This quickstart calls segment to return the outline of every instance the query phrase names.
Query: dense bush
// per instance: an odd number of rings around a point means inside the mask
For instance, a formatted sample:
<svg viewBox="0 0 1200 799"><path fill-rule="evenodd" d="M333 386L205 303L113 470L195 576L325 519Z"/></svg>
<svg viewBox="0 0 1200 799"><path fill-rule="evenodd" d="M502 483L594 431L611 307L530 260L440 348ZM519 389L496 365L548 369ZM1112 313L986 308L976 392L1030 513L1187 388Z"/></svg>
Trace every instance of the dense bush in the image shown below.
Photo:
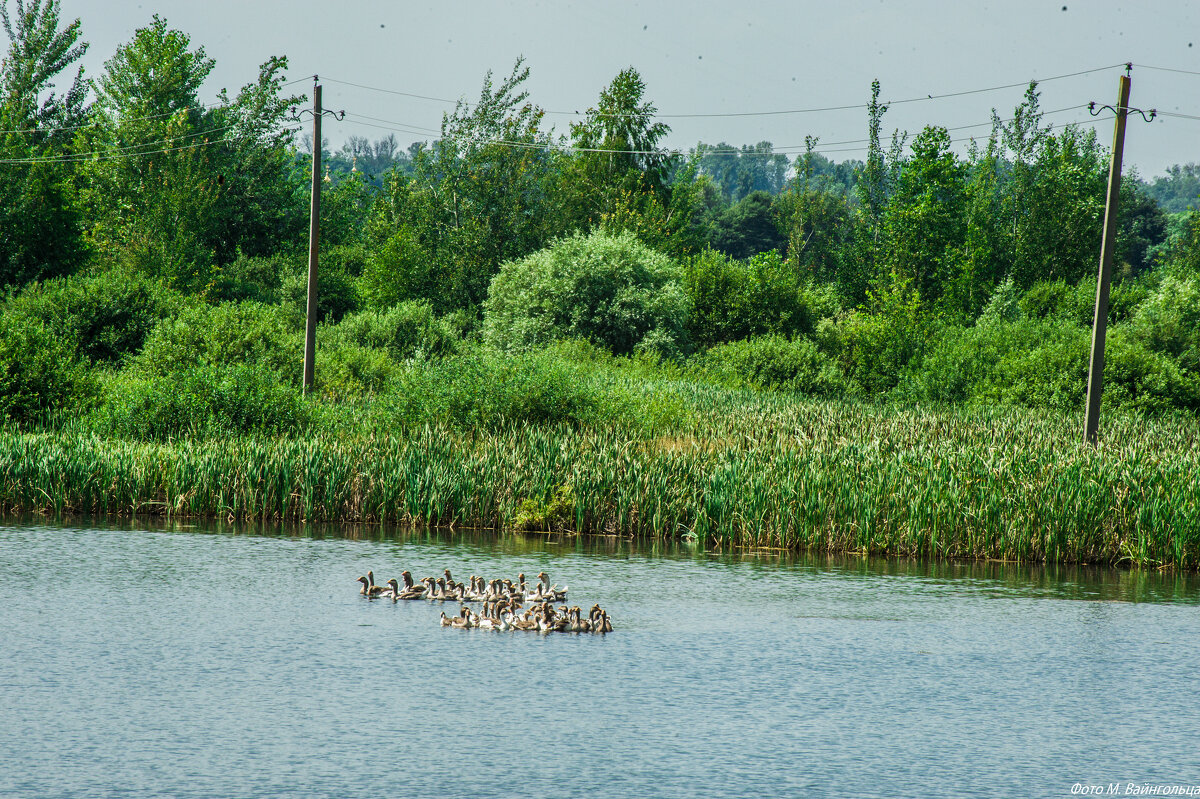
<svg viewBox="0 0 1200 799"><path fill-rule="evenodd" d="M505 423L552 423L595 424L609 411L603 391L597 391L584 366L573 364L550 353L529 353L518 356L476 354L425 362L413 362L397 377L386 400L396 421L408 425L442 421L464 427L480 426L493 427Z"/></svg>
<svg viewBox="0 0 1200 799"><path fill-rule="evenodd" d="M1032 318L1054 317L1082 325L1091 325L1093 321L1095 301L1095 282L1085 280L1076 285L1069 284L1063 279L1049 281L1042 281L1035 284L1022 294L1019 303L1022 314Z"/></svg>
<svg viewBox="0 0 1200 799"><path fill-rule="evenodd" d="M357 286L357 278L363 267L363 249L359 246L332 247L320 255L318 268L317 316L318 322L337 322L347 314L358 310L361 304ZM306 257L291 262L290 269L283 275L279 293L281 302L303 318L307 311L308 279L308 262Z"/></svg>
<svg viewBox="0 0 1200 799"><path fill-rule="evenodd" d="M76 343L37 319L28 316L5 312L0 314L0 420L12 420L23 424L45 418L59 409L85 407L95 395L95 385L86 368L75 356Z"/></svg>
<svg viewBox="0 0 1200 799"><path fill-rule="evenodd" d="M908 375L906 389L915 399L954 403L986 404L993 403L1076 410L1081 407L1084 398L1088 348L1087 329L1062 320L1021 318L1013 321L997 321L969 327L950 326L940 330L920 363Z"/></svg>
<svg viewBox="0 0 1200 799"><path fill-rule="evenodd" d="M835 362L821 351L811 340L800 338L791 340L777 335L770 335L719 345L694 358L691 368L700 376L733 387L750 387L758 389L791 391L813 396L837 396L845 392L845 382Z"/></svg>
<svg viewBox="0 0 1200 799"><path fill-rule="evenodd" d="M111 379L106 403L96 410L88 422L99 433L141 439L164 439L187 435L200 437L209 436L259 434L278 435L294 433L307 421L307 409L296 387L284 383L274 374L250 364L200 364L169 374L142 379Z"/></svg>
<svg viewBox="0 0 1200 799"><path fill-rule="evenodd" d="M303 335L301 319L287 309L253 302L242 302L188 308L173 319L164 320L150 334L141 353L130 364L136 374L144 376L162 376L198 365L226 365L247 364L272 371L288 381L299 383L302 375Z"/></svg>
<svg viewBox="0 0 1200 799"><path fill-rule="evenodd" d="M450 322L435 316L428 302L408 301L382 311L365 311L345 317L340 323L318 328L317 381L322 392L330 397L351 398L382 391L401 371L401 362L411 359L422 360L454 354L464 345Z"/></svg>
<svg viewBox="0 0 1200 799"><path fill-rule="evenodd" d="M492 281L484 308L484 340L508 352L530 349L561 338L581 337L621 355L648 349L671 357L685 351L688 302L680 283L680 270L669 258L641 244L631 233L615 235L598 232L559 240L547 248L522 259L505 263Z"/></svg>
<svg viewBox="0 0 1200 799"><path fill-rule="evenodd" d="M384 308L404 301L435 296L438 283L437 264L423 248L409 226L402 225L373 251L365 264L359 280L359 291L367 306L373 308Z"/></svg>
<svg viewBox="0 0 1200 799"><path fill-rule="evenodd" d="M707 250L685 263L683 284L692 306L688 329L693 344L704 347L763 334L790 336L799 334L811 335L819 318L836 314L840 308L832 286L820 288L802 285L795 273L774 249L743 261L736 260L712 250Z"/></svg>
<svg viewBox="0 0 1200 799"><path fill-rule="evenodd" d="M173 317L188 301L156 281L141 275L116 270L87 273L31 285L5 305L3 313L29 316L46 325L62 338L75 344L81 357L94 362L112 363L139 352L152 329L163 319Z"/></svg>
<svg viewBox="0 0 1200 799"><path fill-rule="evenodd" d="M936 329L936 321L924 314L917 296L898 293L882 296L875 311L857 310L842 316L822 337L835 354L853 392L870 397L878 397L894 390L911 364L919 363Z"/></svg>
<svg viewBox="0 0 1200 799"><path fill-rule="evenodd" d="M461 347L461 340L451 323L434 315L431 304L427 301L407 301L381 311L366 311L346 316L337 325L320 328L319 334L322 344L336 345L346 343L385 350L393 359L402 360L413 358L423 359L453 354Z"/></svg>
<svg viewBox="0 0 1200 799"><path fill-rule="evenodd" d="M1127 327L1120 327L1113 330L1107 340L1105 359L1103 401L1105 406L1118 407L1149 413L1177 410L1200 411L1200 375L1183 370L1178 363L1162 352L1148 349L1144 343L1136 338L1136 332Z"/></svg>
<svg viewBox="0 0 1200 799"><path fill-rule="evenodd" d="M318 390L326 397L336 400L357 400L366 395L382 392L402 371L402 365L390 356L386 350L345 341L339 341L327 346L318 343L315 368L315 380Z"/></svg>
<svg viewBox="0 0 1200 799"><path fill-rule="evenodd" d="M251 257L239 253L237 259L222 267L205 295L211 302L235 302L251 300L268 304L279 302L283 276L296 270L297 259L279 255L267 257Z"/></svg>
<svg viewBox="0 0 1200 799"><path fill-rule="evenodd" d="M1179 270L1169 272L1162 277L1156 290L1150 293L1131 318L1132 333L1148 349L1161 352L1176 360L1180 367L1192 373L1200 373L1200 275Z"/></svg>

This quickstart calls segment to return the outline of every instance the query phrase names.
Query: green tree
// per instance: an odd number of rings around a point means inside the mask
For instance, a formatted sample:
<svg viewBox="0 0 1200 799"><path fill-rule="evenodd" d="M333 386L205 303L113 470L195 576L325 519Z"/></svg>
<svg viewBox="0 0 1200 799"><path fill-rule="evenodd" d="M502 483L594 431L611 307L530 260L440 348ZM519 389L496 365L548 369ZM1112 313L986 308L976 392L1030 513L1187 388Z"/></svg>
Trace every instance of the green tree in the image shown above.
<svg viewBox="0 0 1200 799"><path fill-rule="evenodd" d="M959 271L966 230L966 210L965 168L950 149L950 136L943 127L926 127L913 141L912 156L905 165L884 217L884 228L887 245L886 262L890 282L907 284L928 302L936 302L953 282Z"/></svg>
<svg viewBox="0 0 1200 799"><path fill-rule="evenodd" d="M646 187L657 192L665 191L670 159L668 154L659 150L659 143L671 130L665 123L653 121L656 109L653 103L643 100L646 87L638 71L631 67L621 71L601 92L597 106L587 110L584 120L571 126L573 145L579 152L582 171L598 189L615 186L629 187L628 180L637 185L644 181Z"/></svg>
<svg viewBox="0 0 1200 799"><path fill-rule="evenodd" d="M887 177L886 158L882 149L880 136L883 116L888 109L888 105L879 102L880 83L877 79L871 83L871 99L868 105L868 155L856 182L856 189L860 205L867 220L873 243L877 241L882 222L887 199Z"/></svg>
<svg viewBox="0 0 1200 799"><path fill-rule="evenodd" d="M860 269L861 263L855 252L855 235L859 230L842 175L831 169L828 161L815 152L818 137L806 136L806 151L797 164L798 174L786 191L775 200L777 224L787 241L787 260L795 272L819 283L835 284L842 295L856 305L866 298L869 276Z"/></svg>
<svg viewBox="0 0 1200 799"><path fill-rule="evenodd" d="M1020 288L1027 288L1039 281L1063 278L1072 283L1094 268L1098 257L1107 166L1094 131L1083 132L1070 125L1055 135L1040 125L1041 115L1036 81L1031 82L1011 121L1004 128L1001 138L1011 160L1011 177L1003 186L1002 210L1008 226L1010 273Z"/></svg>
<svg viewBox="0 0 1200 799"><path fill-rule="evenodd" d="M713 221L708 228L708 243L715 249L737 258L747 258L757 253L775 249L782 249L786 242L776 223L776 213L771 195L764 191L755 191L748 194Z"/></svg>
<svg viewBox="0 0 1200 799"><path fill-rule="evenodd" d="M439 313L477 306L486 296L488 284L502 262L536 251L563 229L561 204L555 201L560 155L553 151L548 134L539 130L543 111L531 103L521 86L530 72L519 59L508 77L495 86L489 71L476 104L461 103L443 118L441 136L434 146L416 151L411 178L394 169L375 204L367 231L374 296L396 299L423 298L431 300ZM435 266L423 267L426 255Z"/></svg>
<svg viewBox="0 0 1200 799"><path fill-rule="evenodd" d="M755 145L744 145L738 148L723 142L716 145L699 144L696 149L701 174L708 176L721 190L727 202L734 203L753 192L761 191L773 195L779 194L785 187L789 168L788 155L773 152L773 145L765 140Z"/></svg>
<svg viewBox="0 0 1200 799"><path fill-rule="evenodd" d="M137 30L130 42L119 47L96 86L95 126L85 133L90 149L100 153L89 165L89 207L94 220L92 235L104 249L137 269L183 289L202 290L215 277L218 267L235 259L240 249L250 255L267 255L282 242L300 235L302 212L288 177L288 136L277 131L287 109L301 98L280 97L286 60L273 57L261 67L257 81L245 87L232 102L223 92L213 109L199 102L199 89L215 65L202 46L192 50L190 38L156 15L149 26Z"/></svg>
<svg viewBox="0 0 1200 799"><path fill-rule="evenodd" d="M15 16L5 0L0 5L0 19L11 44L0 68L0 169L0 285L21 285L31 280L70 273L83 261L86 251L82 237L82 224L73 186L74 171L70 156L71 130L84 122L86 87L81 67L76 73L70 88L60 97L50 89L55 78L82 57L88 46L81 39L79 19L60 29L60 5L58 0L17 0Z"/></svg>
<svg viewBox="0 0 1200 799"><path fill-rule="evenodd" d="M734 260L711 249L685 261L683 273L683 284L691 305L688 330L692 343L698 347L707 347L760 334L775 334L790 336L800 333L812 334L815 321L806 290L777 251L767 251L744 261Z"/></svg>
<svg viewBox="0 0 1200 799"><path fill-rule="evenodd" d="M1009 241L1004 232L1004 215L1001 190L1007 166L999 156L999 120L995 119L986 147L980 148L973 141L967 167L970 177L965 188L965 217L966 227L961 266L955 283L946 289L953 297L953 305L971 319L982 311L994 289L1008 272Z"/></svg>

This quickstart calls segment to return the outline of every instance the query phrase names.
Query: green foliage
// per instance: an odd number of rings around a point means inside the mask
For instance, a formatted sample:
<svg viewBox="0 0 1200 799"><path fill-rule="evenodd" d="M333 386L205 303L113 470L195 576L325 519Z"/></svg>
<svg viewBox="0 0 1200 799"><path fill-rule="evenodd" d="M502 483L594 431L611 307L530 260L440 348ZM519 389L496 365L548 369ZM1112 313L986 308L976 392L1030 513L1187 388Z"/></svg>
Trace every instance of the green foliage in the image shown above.
<svg viewBox="0 0 1200 799"><path fill-rule="evenodd" d="M855 393L872 397L882 395L896 388L910 363L919 363L935 328L934 322L922 312L919 294L899 287L876 298L876 311L856 310L839 319L830 336L842 370Z"/></svg>
<svg viewBox="0 0 1200 799"><path fill-rule="evenodd" d="M355 398L384 391L401 372L401 362L412 359L424 360L452 355L462 349L461 339L451 323L435 316L429 302L409 301L382 311L367 311L347 316L338 324L318 328L317 377L319 388L327 395L342 398Z"/></svg>
<svg viewBox="0 0 1200 799"><path fill-rule="evenodd" d="M1200 274L1200 212L1193 211L1187 218L1182 236L1175 249L1173 261L1183 269L1194 274Z"/></svg>
<svg viewBox="0 0 1200 799"><path fill-rule="evenodd" d="M1043 318L1050 317L1070 321L1076 324L1091 326L1094 319L1095 295L1095 282L1082 281L1077 285L1072 285L1061 279L1037 282L1021 295L1019 302L1023 315L1035 318Z"/></svg>
<svg viewBox="0 0 1200 799"><path fill-rule="evenodd" d="M1163 211L1169 214L1185 212L1197 208L1200 197L1200 165L1189 163L1185 165L1174 165L1166 169L1166 174L1158 176L1148 185L1144 186L1144 191L1152 197Z"/></svg>
<svg viewBox="0 0 1200 799"><path fill-rule="evenodd" d="M324 327L319 330L320 341L332 343L345 342L385 350L393 360L424 359L447 356L457 352L462 345L457 333L449 322L434 315L431 304L426 301L408 301L382 311L366 311L347 316L336 326Z"/></svg>
<svg viewBox="0 0 1200 799"><path fill-rule="evenodd" d="M1118 208L1118 224L1115 257L1118 266L1132 275L1138 275L1153 265L1153 258L1161 251L1168 234L1167 216L1157 202L1146 192L1135 173L1122 180Z"/></svg>
<svg viewBox="0 0 1200 799"><path fill-rule="evenodd" d="M538 129L544 112L526 101L527 95L520 87L529 74L519 59L510 75L495 88L489 71L477 103L460 103L453 113L443 117L441 137L431 148L420 149L415 155L413 177L391 172L373 210L366 234L372 256L363 283L368 299L375 308L406 299L424 298L433 302L438 313L476 307L484 299L490 281L502 262L523 256L539 248L561 230L562 205L552 195L559 183L558 162L561 156L549 149L550 137Z"/></svg>
<svg viewBox="0 0 1200 799"><path fill-rule="evenodd" d="M769 335L718 345L695 357L691 365L698 375L731 387L747 387L762 390L780 390L813 396L830 397L844 395L847 385L836 363L821 351L813 341L802 338L790 339L777 335Z"/></svg>
<svg viewBox="0 0 1200 799"><path fill-rule="evenodd" d="M362 246L366 240L367 221L378 190L369 182L364 174L356 172L341 180L325 184L321 198L321 231L320 242L322 249ZM311 164L309 170L311 176Z"/></svg>
<svg viewBox="0 0 1200 799"><path fill-rule="evenodd" d="M773 152L773 144L763 141L755 145L744 145L739 148L722 142L714 146L700 143L696 148L701 174L709 177L720 190L726 202L735 203L753 192L765 192L771 195L778 195L784 188L789 167L788 155Z"/></svg>
<svg viewBox="0 0 1200 799"><path fill-rule="evenodd" d="M1130 322L1131 331L1137 340L1150 350L1170 356L1183 369L1192 374L1200 374L1200 273L1175 270L1164 275L1158 286L1137 309Z"/></svg>
<svg viewBox="0 0 1200 799"><path fill-rule="evenodd" d="M283 275L293 272L295 260L279 254L268 256L251 256L240 252L235 260L223 266L204 296L211 302L236 302L251 300L267 304L273 304L279 301Z"/></svg>
<svg viewBox="0 0 1200 799"><path fill-rule="evenodd" d="M830 305L829 292L801 284L795 273L776 251L765 252L742 262L708 250L684 263L683 285L692 308L688 329L692 341L696 346L705 347L767 333L791 336L797 333L811 334L819 317L834 315L840 308Z"/></svg>
<svg viewBox="0 0 1200 799"><path fill-rule="evenodd" d="M1068 126L1057 136L1046 134L1038 138L1037 161L1028 165L1018 162L1014 167L1011 192L1007 200L1007 210L1014 226L1011 273L1019 286L1027 287L1040 280L1061 278L1073 283L1096 269L1099 253L1106 165L1093 130L1086 134Z"/></svg>
<svg viewBox="0 0 1200 799"><path fill-rule="evenodd" d="M428 299L436 296L445 279L438 264L427 254L413 230L408 224L400 224L388 237L374 247L360 278L359 289L367 307L381 309L409 300Z"/></svg>
<svg viewBox="0 0 1200 799"><path fill-rule="evenodd" d="M318 267L317 306L317 322L336 322L346 315L359 309L361 305L357 283L351 271L361 266L362 249L357 247L340 247L320 256ZM303 319L307 312L308 282L308 268L306 260L293 260L290 271L283 276L279 293L281 303L293 314Z"/></svg>
<svg viewBox="0 0 1200 799"><path fill-rule="evenodd" d="M1137 331L1118 326L1106 340L1103 401L1106 407L1127 409L1153 414L1176 410L1184 410L1194 413L1200 409L1200 373L1183 369L1179 363L1163 352L1149 349L1144 342L1137 338Z"/></svg>
<svg viewBox="0 0 1200 799"><path fill-rule="evenodd" d="M688 300L680 282L680 270L670 259L646 247L628 233L617 235L597 233L558 240L551 246L521 260L506 263L494 279L484 307L484 340L509 352L528 349L562 338L584 338L621 355L644 349L672 357L685 350Z"/></svg>
<svg viewBox="0 0 1200 799"><path fill-rule="evenodd" d="M966 203L965 169L951 150L949 134L944 128L927 127L914 139L911 159L906 163L883 219L885 246L884 264L891 273L888 280L901 282L917 291L925 302L936 304L958 276L966 233L965 207Z"/></svg>
<svg viewBox="0 0 1200 799"><path fill-rule="evenodd" d="M165 376L197 366L232 366L241 364L272 372L282 381L298 384L302 375L303 345L302 320L285 308L269 306L254 302L244 302L186 308L176 318L163 320L150 334L142 351L131 363L134 374L146 376Z"/></svg>
<svg viewBox="0 0 1200 799"><path fill-rule="evenodd" d="M518 509L510 528L517 531L545 531L570 530L574 521L575 498L569 485L565 484L556 488L552 497L544 502L531 498L525 500Z"/></svg>
<svg viewBox="0 0 1200 799"><path fill-rule="evenodd" d="M289 181L288 134L279 129L287 111L299 98L281 98L287 59L273 58L262 65L257 81L244 87L232 101L222 93L220 107L206 108L197 93L215 65L202 48L191 49L190 38L156 15L150 25L140 29L105 65L105 72L97 82L93 125L81 131L79 145L101 155L88 163L86 198L93 225L91 235L101 249L121 258L131 267L186 291L204 291L216 275L217 266L234 260L239 252L251 255L270 255L280 243L298 237L303 217L297 195Z"/></svg>
<svg viewBox="0 0 1200 799"><path fill-rule="evenodd" d="M657 110L652 102L642 101L647 87L636 69L628 68L619 73L601 92L597 106L587 110L584 120L572 124L571 131L575 146L581 150L582 172L602 194L606 187L619 186L632 175L639 182L643 176L650 191L660 192L665 189L669 161L667 155L658 150L658 142L671 131L665 123L652 121Z"/></svg>
<svg viewBox="0 0 1200 799"><path fill-rule="evenodd" d="M410 426L439 422L467 428L494 428L507 424L596 424L609 412L602 390L598 392L585 367L568 362L549 352L513 357L482 353L431 361L413 361L400 373L385 400L389 417L395 423Z"/></svg>
<svg viewBox="0 0 1200 799"><path fill-rule="evenodd" d="M315 378L316 386L323 396L336 401L357 402L368 396L384 392L402 371L401 365L391 357L386 350L366 346L348 341L336 340L329 344L319 343L316 351Z"/></svg>
<svg viewBox="0 0 1200 799"><path fill-rule="evenodd" d="M43 419L58 411L85 407L95 396L95 381L76 355L76 342L30 315L6 311L0 314L0 420L13 420L22 425Z"/></svg>
<svg viewBox="0 0 1200 799"><path fill-rule="evenodd" d="M1074 412L1083 406L1089 337L1086 329L1064 320L1049 318L1007 320L990 315L973 327L948 326L940 332L910 379L912 383L907 388L915 399L978 405L997 404L1055 408Z"/></svg>
<svg viewBox="0 0 1200 799"><path fill-rule="evenodd" d="M59 29L60 0L16 0L16 15L9 14L8 0L1 0L0 19L11 43L0 70L0 158L9 161L0 168L0 286L20 286L32 280L69 274L81 264L87 251L82 237L82 220L77 207L73 165L62 158L71 152L70 130L84 122L87 86L80 67L65 95L57 96L52 90L59 75L84 55L88 45L80 41L80 20Z"/></svg>
<svg viewBox="0 0 1200 799"><path fill-rule="evenodd" d="M879 101L881 84L876 78L871 85L871 99L868 105L868 150L867 159L857 177L855 189L872 238L876 238L881 225L886 204L888 189L888 175L885 158L881 143L882 118L890 106Z"/></svg>
<svg viewBox="0 0 1200 799"><path fill-rule="evenodd" d="M286 384L276 374L249 363L182 365L177 371L145 378L109 380L107 401L86 421L91 428L102 435L157 440L186 436L203 438L253 434L274 435L294 434L307 423L308 411L295 386Z"/></svg>
<svg viewBox="0 0 1200 799"><path fill-rule="evenodd" d="M779 228L786 236L787 260L795 272L819 283L833 285L846 297L856 303L865 300L869 279L854 256L854 238L859 229L847 198L843 195L798 179L791 188L776 199L776 211Z"/></svg>
<svg viewBox="0 0 1200 799"><path fill-rule="evenodd" d="M80 357L95 363L116 363L139 352L151 331L161 320L173 317L187 301L156 282L145 277L115 270L87 272L30 286L6 304L3 313L28 316L46 325L64 340L74 343Z"/></svg>
<svg viewBox="0 0 1200 799"><path fill-rule="evenodd" d="M782 249L787 240L780 232L776 224L776 216L771 197L766 191L756 191L750 193L711 222L707 233L709 245L714 249L736 258L745 258L770 250Z"/></svg>

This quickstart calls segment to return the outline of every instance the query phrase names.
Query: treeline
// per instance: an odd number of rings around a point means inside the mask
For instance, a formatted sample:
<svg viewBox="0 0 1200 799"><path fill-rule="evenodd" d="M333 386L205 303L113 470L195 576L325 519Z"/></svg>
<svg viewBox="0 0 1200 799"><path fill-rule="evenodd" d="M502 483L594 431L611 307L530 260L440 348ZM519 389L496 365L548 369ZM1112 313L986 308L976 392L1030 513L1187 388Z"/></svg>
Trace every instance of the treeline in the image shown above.
<svg viewBox="0 0 1200 799"><path fill-rule="evenodd" d="M493 412L435 385L442 378L515 381L542 399L497 390L495 418L575 418L573 394L552 391L554 371L540 355L518 369L504 364L564 339L579 339L667 376L820 396L1077 409L1081 404L1108 156L1092 132L1044 125L1034 84L1006 123L996 117L991 134L960 156L943 127L883 138L886 110L876 81L867 110L868 150L865 161L834 164L820 155L816 138L793 163L766 144L698 146L687 156L662 149L668 131L632 67L617 75L579 121L557 134L522 88L529 71L519 60L507 77L486 76L478 98L445 114L438 139L402 150L394 139L355 139L328 157L322 216L319 395L346 404L423 387L447 407L408 403L410 423L447 415L465 423ZM215 62L157 15L116 52L93 82L78 73L64 95L49 89L85 52L80 21L62 24L57 0L0 5L11 44L0 73L0 282L8 290L0 318L0 416L31 425L56 409L87 410L97 429L112 434L169 436L211 425L233 432L294 430L322 413L298 402L310 165L289 116L305 100L285 86L286 59L270 58L247 86L207 107L198 95ZM1143 182L1124 183L1106 396L1110 405L1152 412L1200 410L1200 227L1193 212L1166 213ZM585 402L592 422L605 413Z"/></svg>

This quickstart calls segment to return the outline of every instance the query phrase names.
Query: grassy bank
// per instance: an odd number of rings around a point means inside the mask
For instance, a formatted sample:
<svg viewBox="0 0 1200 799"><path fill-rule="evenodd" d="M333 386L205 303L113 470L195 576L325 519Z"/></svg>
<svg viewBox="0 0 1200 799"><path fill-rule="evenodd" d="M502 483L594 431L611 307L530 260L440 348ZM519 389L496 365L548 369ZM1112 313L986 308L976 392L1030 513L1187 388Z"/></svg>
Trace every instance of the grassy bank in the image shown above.
<svg viewBox="0 0 1200 799"><path fill-rule="evenodd" d="M222 440L183 437L154 444L64 428L45 433L0 433L0 503L4 510L371 522L472 526L634 536L693 537L709 545L760 546L937 557L1058 562L1126 563L1194 569L1200 564L1200 427L1194 420L1150 421L1124 416L1106 422L1104 446L1098 451L1079 444L1079 420L1065 415L1019 411L936 411L795 399L791 396L724 389L681 381L650 383L627 381L626 392L646 391L686 409L674 425L641 429L626 424L506 423L471 428L441 423L398 428L376 423L379 409L362 408L338 421L329 419L303 436Z"/></svg>

